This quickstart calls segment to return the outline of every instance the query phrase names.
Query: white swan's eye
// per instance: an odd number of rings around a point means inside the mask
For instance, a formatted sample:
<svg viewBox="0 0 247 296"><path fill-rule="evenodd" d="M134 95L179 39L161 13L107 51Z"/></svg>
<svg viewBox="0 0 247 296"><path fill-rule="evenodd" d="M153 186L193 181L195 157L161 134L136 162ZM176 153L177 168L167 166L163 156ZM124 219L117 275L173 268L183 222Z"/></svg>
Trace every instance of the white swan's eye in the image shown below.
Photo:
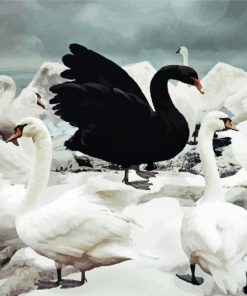
<svg viewBox="0 0 247 296"><path fill-rule="evenodd" d="M44 109L45 109L45 105L42 103L40 94L39 93L35 93L37 97L37 105L38 105Z"/></svg>
<svg viewBox="0 0 247 296"><path fill-rule="evenodd" d="M24 125L18 125L14 128L14 132L6 141L6 143L13 141L21 137L22 137L24 127L28 125L26 124L22 124Z"/></svg>
<svg viewBox="0 0 247 296"><path fill-rule="evenodd" d="M15 132L18 128L22 133L24 128L24 127L28 125L29 124L25 124L21 125L17 125L14 130Z"/></svg>

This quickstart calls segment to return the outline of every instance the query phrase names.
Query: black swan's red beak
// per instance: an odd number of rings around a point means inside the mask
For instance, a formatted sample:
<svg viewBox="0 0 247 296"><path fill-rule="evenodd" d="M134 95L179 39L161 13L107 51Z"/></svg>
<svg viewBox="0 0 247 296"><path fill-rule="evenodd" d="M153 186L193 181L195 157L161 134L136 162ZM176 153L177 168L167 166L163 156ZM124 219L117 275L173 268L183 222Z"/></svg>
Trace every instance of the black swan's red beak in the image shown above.
<svg viewBox="0 0 247 296"><path fill-rule="evenodd" d="M203 88L199 79L192 77L191 77L194 82L194 85L202 95L203 94L206 93L202 90Z"/></svg>

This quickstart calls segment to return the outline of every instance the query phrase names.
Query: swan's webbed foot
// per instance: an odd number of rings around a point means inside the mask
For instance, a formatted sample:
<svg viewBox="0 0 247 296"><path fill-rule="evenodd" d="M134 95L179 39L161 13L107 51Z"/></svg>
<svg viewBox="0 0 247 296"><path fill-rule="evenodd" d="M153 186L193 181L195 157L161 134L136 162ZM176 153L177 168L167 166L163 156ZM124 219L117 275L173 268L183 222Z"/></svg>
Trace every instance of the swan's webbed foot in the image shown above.
<svg viewBox="0 0 247 296"><path fill-rule="evenodd" d="M150 183L148 182L150 181L146 180L144 181L139 181L125 182L126 185L129 185L137 189L148 190L150 190L150 186L154 184Z"/></svg>
<svg viewBox="0 0 247 296"><path fill-rule="evenodd" d="M56 282L50 281L39 281L37 287L38 285L37 289L48 289L55 288L61 285L62 283L62 271L60 267L58 268L57 269L57 280Z"/></svg>
<svg viewBox="0 0 247 296"><path fill-rule="evenodd" d="M127 185L129 185L137 189L148 190L150 190L150 186L154 184L150 183L149 184L149 180L138 181L134 181L130 182L128 177L129 171L128 169L125 169L125 173L124 178L122 182L126 184Z"/></svg>
<svg viewBox="0 0 247 296"><path fill-rule="evenodd" d="M71 288L78 287L82 286L83 285L87 282L87 280L85 276L85 272L82 272L81 275L81 279L80 281L72 280L63 280L62 282L61 289Z"/></svg>
<svg viewBox="0 0 247 296"><path fill-rule="evenodd" d="M203 278L199 277L193 277L193 276L188 274L186 275L180 275L176 274L177 277L186 282L190 283L194 285L199 285L203 284L204 280Z"/></svg>
<svg viewBox="0 0 247 296"><path fill-rule="evenodd" d="M176 274L176 276L182 280L192 284L195 285L199 285L203 284L204 280L204 279L200 277L196 277L195 274L195 264L191 264L190 267L191 271L191 275L187 274L188 275L180 275Z"/></svg>
<svg viewBox="0 0 247 296"><path fill-rule="evenodd" d="M158 173L158 172L143 170L145 171L140 170L140 166L138 165L132 165L132 168L135 169L137 175L141 177L142 178L149 180L149 178L155 177ZM149 165L151 165L150 163Z"/></svg>
<svg viewBox="0 0 247 296"><path fill-rule="evenodd" d="M41 290L44 289L50 289L58 287L61 285L61 281L51 282L53 281L39 281L37 285L37 289Z"/></svg>
<svg viewBox="0 0 247 296"><path fill-rule="evenodd" d="M72 280L63 280L61 285L61 289L71 288L78 287L82 286L84 284L80 281Z"/></svg>
<svg viewBox="0 0 247 296"><path fill-rule="evenodd" d="M136 171L136 174L142 178L149 180L149 178L155 177L158 173L159 172L144 171Z"/></svg>

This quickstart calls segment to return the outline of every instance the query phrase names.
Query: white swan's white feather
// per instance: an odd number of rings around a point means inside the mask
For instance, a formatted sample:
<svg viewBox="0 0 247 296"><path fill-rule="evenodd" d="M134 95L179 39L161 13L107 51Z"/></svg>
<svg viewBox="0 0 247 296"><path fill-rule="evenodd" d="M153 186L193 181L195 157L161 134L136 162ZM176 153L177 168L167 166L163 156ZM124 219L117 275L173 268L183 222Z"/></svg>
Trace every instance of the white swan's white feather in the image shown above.
<svg viewBox="0 0 247 296"><path fill-rule="evenodd" d="M228 108L227 98L233 95L242 90L242 86L246 85L247 79L247 73L241 69L225 63L217 63L208 73L202 80L202 84L204 88L205 92L203 98L206 108L212 110L218 109L224 105Z"/></svg>
<svg viewBox="0 0 247 296"><path fill-rule="evenodd" d="M214 111L208 114L203 121L199 134L199 147L204 171L206 188L203 196L195 208L189 210L183 217L181 231L181 237L182 245L192 264L199 264L204 270L212 275L217 286L225 293L229 292L235 295L239 291L245 286L246 282L245 272L247 271L244 261L247 254L247 214L246 210L238 206L224 202L222 194L220 179L217 169L215 157L213 152L212 141L214 132L219 129L222 129L223 124L221 118L227 118L226 114Z"/></svg>
<svg viewBox="0 0 247 296"><path fill-rule="evenodd" d="M59 75L68 68L61 63L53 62L46 62L42 64L40 68L35 75L33 79L26 88L37 88L40 93L46 98L52 95L52 94L49 89L51 86L65 82L68 80L63 78Z"/></svg>
<svg viewBox="0 0 247 296"><path fill-rule="evenodd" d="M0 140L0 174L3 178L7 179L13 184L23 184L27 183L28 178L30 170L30 158L25 154L23 149L11 143L6 144L4 141Z"/></svg>
<svg viewBox="0 0 247 296"><path fill-rule="evenodd" d="M32 137L36 148L35 160L33 170L33 174L29 183L22 207L16 218L16 229L19 236L26 245L31 247L39 253L51 259L55 260L59 264L72 265L80 270L88 270L98 266L115 264L138 256L132 248L132 239L131 235L132 231L136 226L133 221L100 204L94 204L89 197L85 197L69 192L56 200L44 206L40 206L39 199L46 185L47 185L52 154L51 139L48 131L44 124L38 119L30 117L22 120L17 124L26 124L23 130L23 136Z"/></svg>
<svg viewBox="0 0 247 296"><path fill-rule="evenodd" d="M8 134L11 133L17 121L27 116L43 117L41 118L47 122L51 130L54 130L54 134L58 133L62 134L65 127L58 124L58 119L51 111L51 107L44 101L49 99L53 94L48 89L53 85L61 83L65 81L60 75L66 68L63 64L52 62L44 62L34 76L33 80L20 93L16 98L16 85L12 78L5 75L0 75L0 86L2 91L2 95L0 98L0 133L3 134L7 139ZM14 183L22 183L26 181L30 167L30 160L32 160L34 152L30 143L31 139L22 139L22 148L25 154L12 147L2 142L1 144L0 155L2 160L0 166L0 172ZM43 102L46 106L45 110L38 106L36 93L39 93ZM18 181L17 179L19 175L20 179Z"/></svg>
<svg viewBox="0 0 247 296"><path fill-rule="evenodd" d="M56 252L61 254L80 257L86 252L90 251L93 247L102 243L106 240L121 240L130 234L132 223L118 214L104 207L91 204L86 204L84 200L79 196L65 196L64 198L60 198L54 202L45 206L38 211L38 217L36 210L25 215L25 220L18 222L18 230L20 227L24 230L28 227L31 237L26 231L19 233L24 241L35 248L42 249L44 247L52 252Z"/></svg>

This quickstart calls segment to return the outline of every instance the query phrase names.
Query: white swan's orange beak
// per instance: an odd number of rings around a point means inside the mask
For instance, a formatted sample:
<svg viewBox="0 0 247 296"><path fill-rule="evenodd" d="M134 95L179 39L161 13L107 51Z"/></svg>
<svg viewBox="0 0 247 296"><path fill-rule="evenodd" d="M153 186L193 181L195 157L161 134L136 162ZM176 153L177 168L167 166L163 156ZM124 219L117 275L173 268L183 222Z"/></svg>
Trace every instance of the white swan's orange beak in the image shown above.
<svg viewBox="0 0 247 296"><path fill-rule="evenodd" d="M194 81L194 86L198 89L201 94L202 94L206 93L202 90L203 88L201 84L200 80L193 77L190 78Z"/></svg>
<svg viewBox="0 0 247 296"><path fill-rule="evenodd" d="M231 129L237 131L239 130L233 125L233 123L229 120L227 120L223 123L225 124L225 128L227 129Z"/></svg>
<svg viewBox="0 0 247 296"><path fill-rule="evenodd" d="M6 141L6 143L13 141L16 139L21 137L22 135L22 131L18 128L17 127L15 133L10 136Z"/></svg>
<svg viewBox="0 0 247 296"><path fill-rule="evenodd" d="M38 105L44 109L45 109L45 105L43 104L41 100L41 96L37 93L36 92L37 98L37 105Z"/></svg>

